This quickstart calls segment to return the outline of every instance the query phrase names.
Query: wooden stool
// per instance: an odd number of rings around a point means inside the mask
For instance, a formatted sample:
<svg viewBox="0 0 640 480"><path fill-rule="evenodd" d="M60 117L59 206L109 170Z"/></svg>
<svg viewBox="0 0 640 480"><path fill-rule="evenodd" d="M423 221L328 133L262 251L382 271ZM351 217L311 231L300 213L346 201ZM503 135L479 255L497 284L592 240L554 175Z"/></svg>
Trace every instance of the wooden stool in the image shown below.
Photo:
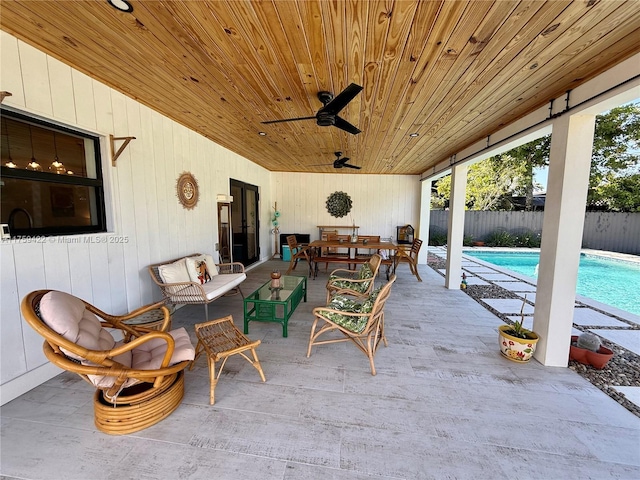
<svg viewBox="0 0 640 480"><path fill-rule="evenodd" d="M227 359L232 355L239 354L249 362L253 367L257 369L263 382L266 380L255 349L261 342L260 340L252 341L248 338L234 325L231 315L195 325L195 330L198 341L195 357L190 368L191 370L195 362L203 351L207 353L210 381L210 404L213 405L215 401L214 393L216 385ZM223 360L217 373L216 372L216 363L216 361ZM253 361L245 352L251 350Z"/></svg>

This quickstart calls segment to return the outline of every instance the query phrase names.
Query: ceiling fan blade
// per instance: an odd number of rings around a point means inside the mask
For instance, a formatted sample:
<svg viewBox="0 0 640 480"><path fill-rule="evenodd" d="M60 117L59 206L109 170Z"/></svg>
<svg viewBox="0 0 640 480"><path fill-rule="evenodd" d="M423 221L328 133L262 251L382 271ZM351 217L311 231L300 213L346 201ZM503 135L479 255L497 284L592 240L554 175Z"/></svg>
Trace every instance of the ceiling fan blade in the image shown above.
<svg viewBox="0 0 640 480"><path fill-rule="evenodd" d="M339 163L344 165L349 159L349 157L345 157L343 158L338 158L336 161L335 159L335 163Z"/></svg>
<svg viewBox="0 0 640 480"><path fill-rule="evenodd" d="M345 164L347 163L343 164L343 167L346 167L354 169L362 169L360 168L362 167L353 165L349 164Z"/></svg>
<svg viewBox="0 0 640 480"><path fill-rule="evenodd" d="M355 135L361 132L358 128L348 122L340 117L336 115L335 120L335 124L333 125L347 132Z"/></svg>
<svg viewBox="0 0 640 480"><path fill-rule="evenodd" d="M335 97L327 104L318 111L335 115L338 113L359 93L364 89L360 86L354 83L351 83L341 92Z"/></svg>
<svg viewBox="0 0 640 480"><path fill-rule="evenodd" d="M316 117L314 116L311 116L307 117L302 117L287 119L268 121L260 122L263 124L268 124L286 122L296 121L301 120L305 120L316 119Z"/></svg>

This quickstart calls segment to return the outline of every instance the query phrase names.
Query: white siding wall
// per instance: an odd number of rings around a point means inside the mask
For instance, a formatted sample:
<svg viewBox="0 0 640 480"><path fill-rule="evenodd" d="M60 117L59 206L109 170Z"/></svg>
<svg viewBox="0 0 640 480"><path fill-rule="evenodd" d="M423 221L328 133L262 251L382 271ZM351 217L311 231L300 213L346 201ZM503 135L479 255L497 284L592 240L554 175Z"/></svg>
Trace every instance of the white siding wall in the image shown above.
<svg viewBox="0 0 640 480"><path fill-rule="evenodd" d="M0 90L12 92L12 96L5 98L4 105L57 123L103 136L101 148L109 234L48 238L45 243L20 243L4 242L0 247L1 269L1 399L3 403L43 381L42 369L47 363L42 351L42 339L22 321L19 309L20 300L31 291L44 288L60 289L78 296L110 313L120 314L159 299L158 291L151 282L146 268L149 264L195 252L212 252L217 241L216 194L229 194L229 179L234 178L259 186L261 195L260 217L268 220L270 213L270 172L216 144L5 33L0 32L1 63ZM175 190L177 178L182 171L191 171L200 185L200 201L194 210L186 210L178 203ZM108 150L108 134L136 137L118 159L116 168L112 167ZM262 258L270 256L269 221L263 221L260 233ZM65 239L91 239L94 243L64 243ZM58 369L50 369L45 376L59 373Z"/></svg>
<svg viewBox="0 0 640 480"><path fill-rule="evenodd" d="M307 233L311 235L311 241L318 238L318 225L335 225L344 226L354 223L360 227L359 233L363 235L379 235L383 237L396 237L396 226L410 224L418 230L421 185L417 176L285 173L272 173L272 197L282 215L279 219L280 233ZM350 215L340 218L334 218L326 211L326 201L328 196L335 191L344 191L351 197L353 205ZM345 235L351 232L343 231ZM273 236L270 242L273 246Z"/></svg>

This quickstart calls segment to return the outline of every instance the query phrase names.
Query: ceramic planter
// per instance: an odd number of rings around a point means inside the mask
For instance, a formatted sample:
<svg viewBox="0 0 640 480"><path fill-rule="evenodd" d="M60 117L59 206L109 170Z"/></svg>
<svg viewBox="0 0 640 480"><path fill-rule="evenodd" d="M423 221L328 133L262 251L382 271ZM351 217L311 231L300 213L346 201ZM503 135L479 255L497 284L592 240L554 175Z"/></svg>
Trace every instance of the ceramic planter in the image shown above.
<svg viewBox="0 0 640 480"><path fill-rule="evenodd" d="M533 355L539 338L534 332L530 332L530 336L535 338L524 339L512 336L504 332L511 329L512 325L502 325L498 328L499 332L499 345L501 354L508 359L518 363L525 363L529 361Z"/></svg>
<svg viewBox="0 0 640 480"><path fill-rule="evenodd" d="M574 343L577 342L578 336L572 336L571 339L572 344L570 345L569 359L586 365L590 365L597 369L603 369L614 354L613 351L603 346L601 346L597 352L575 346Z"/></svg>

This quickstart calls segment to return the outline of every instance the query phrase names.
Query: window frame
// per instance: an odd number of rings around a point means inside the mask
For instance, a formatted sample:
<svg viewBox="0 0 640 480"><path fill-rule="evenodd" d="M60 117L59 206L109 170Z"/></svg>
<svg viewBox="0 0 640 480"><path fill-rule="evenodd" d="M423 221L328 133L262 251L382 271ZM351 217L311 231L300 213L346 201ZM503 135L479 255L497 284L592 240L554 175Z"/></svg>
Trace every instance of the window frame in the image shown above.
<svg viewBox="0 0 640 480"><path fill-rule="evenodd" d="M11 238L42 236L62 236L95 233L107 233L107 228L105 188L101 149L101 137L84 131L57 124L37 117L1 107L0 115L56 131L84 138L93 142L96 179L77 176L59 175L54 173L33 171L0 166L0 177L5 178L55 183L62 185L87 186L94 189L95 194L96 224L85 226L72 226L38 227L23 229L14 229L10 231Z"/></svg>

